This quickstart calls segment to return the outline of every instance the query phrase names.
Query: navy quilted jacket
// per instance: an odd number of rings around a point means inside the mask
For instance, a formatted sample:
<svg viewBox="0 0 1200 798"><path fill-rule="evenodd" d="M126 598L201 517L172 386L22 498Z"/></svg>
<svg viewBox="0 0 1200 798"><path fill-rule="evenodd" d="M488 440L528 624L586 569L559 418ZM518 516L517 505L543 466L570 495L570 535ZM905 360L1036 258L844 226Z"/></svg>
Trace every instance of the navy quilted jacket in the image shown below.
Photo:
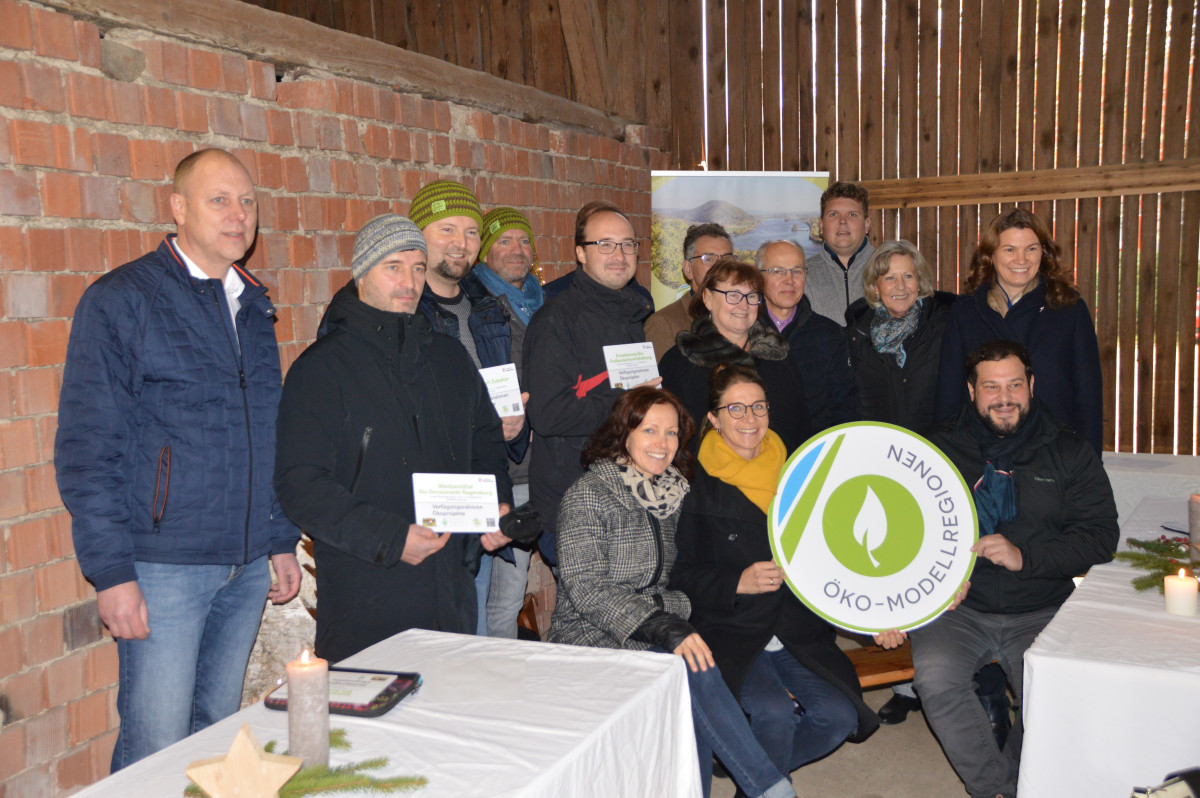
<svg viewBox="0 0 1200 798"><path fill-rule="evenodd" d="M272 485L275 451L275 423L282 381L273 323L275 310L262 285L245 271L235 337L221 281L192 279L170 242L172 235L158 249L103 276L86 291L77 307L71 332L61 394L55 460L59 491L72 517L74 544L82 572L100 590L136 579L134 560L181 564L243 564L264 555L293 552L300 534L279 508Z"/></svg>

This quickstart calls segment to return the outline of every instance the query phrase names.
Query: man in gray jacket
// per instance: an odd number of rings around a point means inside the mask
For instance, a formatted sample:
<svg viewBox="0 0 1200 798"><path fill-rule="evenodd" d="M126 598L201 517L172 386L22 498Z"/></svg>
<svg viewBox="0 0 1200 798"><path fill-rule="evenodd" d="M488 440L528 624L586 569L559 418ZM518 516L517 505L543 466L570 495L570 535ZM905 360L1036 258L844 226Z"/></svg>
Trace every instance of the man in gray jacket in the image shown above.
<svg viewBox="0 0 1200 798"><path fill-rule="evenodd" d="M870 231L868 212L868 193L861 185L840 181L833 184L822 194L820 202L823 245L821 250L808 260L807 284L805 292L811 303L813 311L834 320L840 326L846 326L845 313L850 304L863 296L862 276L865 265L875 250L867 238Z"/></svg>

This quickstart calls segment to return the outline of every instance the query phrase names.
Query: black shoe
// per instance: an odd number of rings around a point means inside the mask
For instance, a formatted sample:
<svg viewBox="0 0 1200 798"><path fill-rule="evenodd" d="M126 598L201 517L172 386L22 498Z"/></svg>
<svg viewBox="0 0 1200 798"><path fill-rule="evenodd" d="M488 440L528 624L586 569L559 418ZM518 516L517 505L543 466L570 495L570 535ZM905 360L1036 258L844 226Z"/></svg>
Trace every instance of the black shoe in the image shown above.
<svg viewBox="0 0 1200 798"><path fill-rule="evenodd" d="M921 709L921 699L895 693L878 711L878 716L881 723L887 725L894 725L904 722L909 712Z"/></svg>
<svg viewBox="0 0 1200 798"><path fill-rule="evenodd" d="M998 747L1003 750L1009 733L1011 729L1010 708L1010 703L1007 695L1003 694L999 696L980 696L980 700L988 716L996 742Z"/></svg>

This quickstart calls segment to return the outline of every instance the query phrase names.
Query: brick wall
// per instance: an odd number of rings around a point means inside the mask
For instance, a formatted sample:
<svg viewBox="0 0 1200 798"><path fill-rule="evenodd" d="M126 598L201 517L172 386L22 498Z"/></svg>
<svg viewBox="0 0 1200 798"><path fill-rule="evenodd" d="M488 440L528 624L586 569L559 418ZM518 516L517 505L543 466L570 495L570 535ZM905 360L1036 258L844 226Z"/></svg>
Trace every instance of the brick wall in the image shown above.
<svg viewBox="0 0 1200 798"><path fill-rule="evenodd" d="M228 148L249 168L260 190L260 230L249 265L268 286L279 309L277 332L285 369L310 341L327 300L345 281L355 230L376 213L407 211L408 200L423 183L441 176L460 180L476 192L484 206L514 205L530 216L547 279L572 268L573 212L587 200L606 197L631 212L640 235L649 234L649 168L668 168L661 131L628 127L625 142L541 125L334 76L279 75L275 66L157 34L115 28L102 33L94 24L37 5L0 0L0 385L0 707L6 716L0 731L0 792L25 797L65 794L106 775L115 732L116 649L98 622L93 594L74 562L69 520L55 488L52 453L57 396L73 309L85 286L101 274L156 246L171 226L167 205L172 167L186 154L206 145ZM453 96L453 86L429 87L440 96Z"/></svg>

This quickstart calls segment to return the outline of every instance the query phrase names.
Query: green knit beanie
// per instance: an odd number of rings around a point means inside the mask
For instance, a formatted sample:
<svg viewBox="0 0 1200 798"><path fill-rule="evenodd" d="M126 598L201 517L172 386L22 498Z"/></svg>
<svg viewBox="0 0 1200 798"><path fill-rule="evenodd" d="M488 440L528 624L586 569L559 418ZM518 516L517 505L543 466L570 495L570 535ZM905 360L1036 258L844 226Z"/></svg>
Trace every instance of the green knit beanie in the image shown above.
<svg viewBox="0 0 1200 798"><path fill-rule="evenodd" d="M481 248L479 257L481 261L485 259L492 245L505 231L516 228L524 231L530 238L531 250L533 246L533 235L529 221L522 213L510 207L497 207L488 212L483 218L481 226ZM536 250L533 258L536 262Z"/></svg>
<svg viewBox="0 0 1200 798"><path fill-rule="evenodd" d="M413 198L409 212L409 218L422 230L434 222L447 217L462 216L473 218L482 228L482 213L478 200L470 191L459 183L447 180L439 180L422 187Z"/></svg>

